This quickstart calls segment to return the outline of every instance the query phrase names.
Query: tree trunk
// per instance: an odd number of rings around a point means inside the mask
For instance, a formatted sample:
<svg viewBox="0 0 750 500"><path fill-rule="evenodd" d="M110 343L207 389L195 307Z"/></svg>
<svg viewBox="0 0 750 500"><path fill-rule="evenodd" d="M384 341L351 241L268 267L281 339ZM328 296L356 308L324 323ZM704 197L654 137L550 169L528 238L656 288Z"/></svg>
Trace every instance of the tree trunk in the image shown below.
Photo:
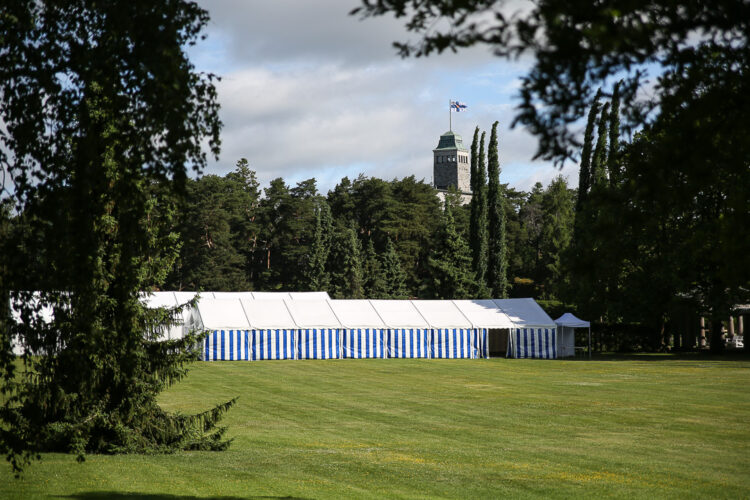
<svg viewBox="0 0 750 500"><path fill-rule="evenodd" d="M699 348L705 348L706 346L706 335L705 318L701 316L700 319L700 331L699 344Z"/></svg>
<svg viewBox="0 0 750 500"><path fill-rule="evenodd" d="M722 320L713 318L711 322L710 339L710 348L711 352L716 353L720 353L724 351L724 336L722 332Z"/></svg>

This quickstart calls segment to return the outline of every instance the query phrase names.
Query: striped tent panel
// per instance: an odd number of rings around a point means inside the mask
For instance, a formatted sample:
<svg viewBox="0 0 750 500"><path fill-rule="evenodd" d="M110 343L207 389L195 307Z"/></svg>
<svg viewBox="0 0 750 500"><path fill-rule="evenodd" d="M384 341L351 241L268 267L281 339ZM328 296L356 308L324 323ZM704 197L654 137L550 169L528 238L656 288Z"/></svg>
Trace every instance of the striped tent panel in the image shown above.
<svg viewBox="0 0 750 500"><path fill-rule="evenodd" d="M292 329L259 329L257 330L252 330L251 341L251 360L272 360L295 359L296 351L295 346L296 334L296 330Z"/></svg>
<svg viewBox="0 0 750 500"><path fill-rule="evenodd" d="M387 355L390 358L429 358L429 330L418 328L404 328L400 329L392 329L388 330Z"/></svg>
<svg viewBox="0 0 750 500"><path fill-rule="evenodd" d="M512 351L513 357L518 358L556 359L556 335L555 328L518 328L513 331L514 337Z"/></svg>
<svg viewBox="0 0 750 500"><path fill-rule="evenodd" d="M297 359L340 359L340 348L339 329L333 328L304 328L297 331L296 349L297 355Z"/></svg>
<svg viewBox="0 0 750 500"><path fill-rule="evenodd" d="M474 344L476 356L478 358L489 358L488 330L485 328L482 328L475 330Z"/></svg>
<svg viewBox="0 0 750 500"><path fill-rule="evenodd" d="M226 360L243 360L248 359L248 340L249 332L245 330L214 330L208 334L204 341L203 360L207 361Z"/></svg>
<svg viewBox="0 0 750 500"><path fill-rule="evenodd" d="M431 343L431 358L476 358L474 346L474 329L456 328L441 328L432 330Z"/></svg>
<svg viewBox="0 0 750 500"><path fill-rule="evenodd" d="M386 358L386 353L385 345L386 339L386 329L372 328L353 328L343 330L342 339L342 357L359 359L364 358Z"/></svg>

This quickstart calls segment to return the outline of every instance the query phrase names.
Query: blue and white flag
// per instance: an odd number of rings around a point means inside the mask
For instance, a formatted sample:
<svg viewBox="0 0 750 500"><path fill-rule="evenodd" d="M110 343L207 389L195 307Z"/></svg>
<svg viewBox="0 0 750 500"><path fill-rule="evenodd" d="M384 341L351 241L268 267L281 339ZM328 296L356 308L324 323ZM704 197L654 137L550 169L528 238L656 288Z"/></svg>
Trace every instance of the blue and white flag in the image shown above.
<svg viewBox="0 0 750 500"><path fill-rule="evenodd" d="M450 107L452 111L459 112L467 109L467 105L464 103L457 101L450 100Z"/></svg>

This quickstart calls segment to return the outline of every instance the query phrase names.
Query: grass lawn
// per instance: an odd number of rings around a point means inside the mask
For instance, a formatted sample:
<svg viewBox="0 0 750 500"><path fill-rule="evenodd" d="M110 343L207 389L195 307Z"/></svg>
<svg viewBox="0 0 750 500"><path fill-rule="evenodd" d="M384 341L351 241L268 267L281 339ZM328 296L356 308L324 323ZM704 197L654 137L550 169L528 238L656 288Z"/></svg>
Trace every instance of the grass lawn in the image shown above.
<svg viewBox="0 0 750 500"><path fill-rule="evenodd" d="M512 497L597 497L746 498L750 496L750 361L660 356L637 356L590 361L482 360L376 360L227 362L197 363L188 378L162 395L165 408L193 413L239 394L239 403L224 419L235 442L227 452L187 452L164 456L91 456L81 465L70 455L46 454L19 481L12 478L9 465L0 466L0 498L50 497L87 499L108 498L183 499L201 497L245 498Z"/></svg>

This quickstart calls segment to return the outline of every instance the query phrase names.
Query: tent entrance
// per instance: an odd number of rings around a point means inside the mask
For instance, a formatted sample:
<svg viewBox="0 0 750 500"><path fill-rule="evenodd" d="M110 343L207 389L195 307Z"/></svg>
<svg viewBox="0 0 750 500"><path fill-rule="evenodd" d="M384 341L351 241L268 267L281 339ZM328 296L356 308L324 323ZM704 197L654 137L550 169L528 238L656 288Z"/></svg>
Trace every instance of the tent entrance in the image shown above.
<svg viewBox="0 0 750 500"><path fill-rule="evenodd" d="M507 349L508 345L509 331L508 329L488 329L487 333L488 337L489 355L491 357L506 357Z"/></svg>

